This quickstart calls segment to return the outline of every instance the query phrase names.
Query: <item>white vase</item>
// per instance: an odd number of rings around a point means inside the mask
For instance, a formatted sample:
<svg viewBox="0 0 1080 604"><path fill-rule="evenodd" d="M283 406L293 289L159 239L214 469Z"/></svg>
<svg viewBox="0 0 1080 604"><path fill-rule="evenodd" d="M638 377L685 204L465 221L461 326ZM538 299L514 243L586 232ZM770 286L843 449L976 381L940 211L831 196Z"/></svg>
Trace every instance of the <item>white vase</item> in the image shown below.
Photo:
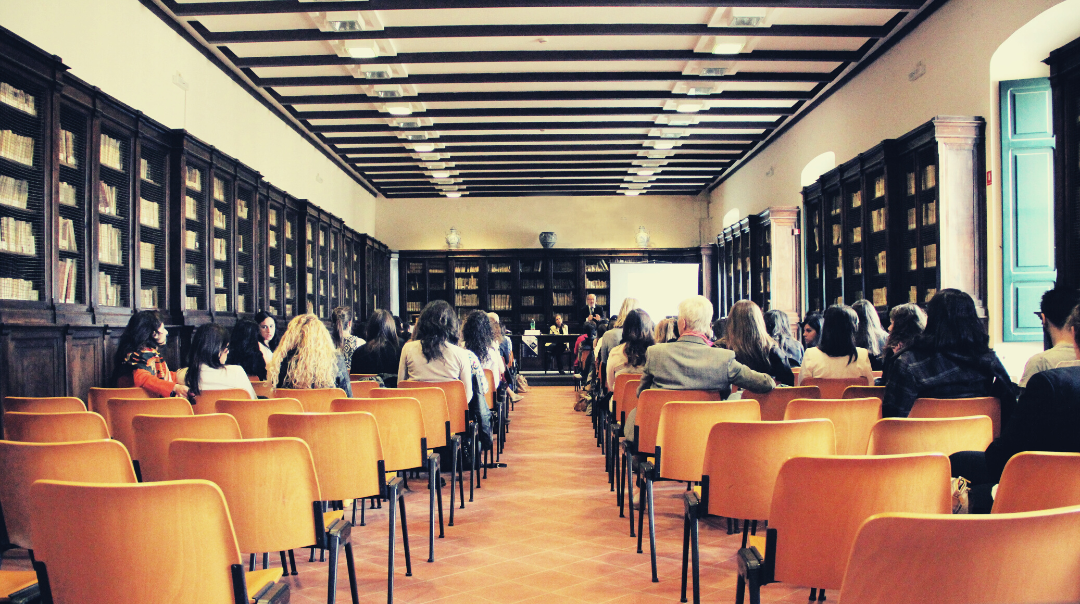
<svg viewBox="0 0 1080 604"><path fill-rule="evenodd" d="M459 249L461 244L461 237L456 228L452 227L447 235L446 234L445 240L447 244L450 249Z"/></svg>
<svg viewBox="0 0 1080 604"><path fill-rule="evenodd" d="M645 228L644 226L639 226L639 229L637 233L635 238L637 246L641 248L646 248L649 246L650 238L649 232Z"/></svg>

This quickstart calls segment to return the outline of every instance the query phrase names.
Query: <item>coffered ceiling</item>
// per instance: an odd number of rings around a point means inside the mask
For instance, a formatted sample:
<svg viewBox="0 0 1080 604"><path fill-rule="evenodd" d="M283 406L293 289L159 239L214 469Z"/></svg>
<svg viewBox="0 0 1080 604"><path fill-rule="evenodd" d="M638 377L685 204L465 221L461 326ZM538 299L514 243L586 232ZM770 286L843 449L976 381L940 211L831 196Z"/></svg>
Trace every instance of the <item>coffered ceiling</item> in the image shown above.
<svg viewBox="0 0 1080 604"><path fill-rule="evenodd" d="M386 0L346 1L255 0L216 2L141 0L369 189L391 199L413 197L652 194L698 195L714 186L748 157L890 45L943 0L742 0L724 5L696 0Z"/></svg>

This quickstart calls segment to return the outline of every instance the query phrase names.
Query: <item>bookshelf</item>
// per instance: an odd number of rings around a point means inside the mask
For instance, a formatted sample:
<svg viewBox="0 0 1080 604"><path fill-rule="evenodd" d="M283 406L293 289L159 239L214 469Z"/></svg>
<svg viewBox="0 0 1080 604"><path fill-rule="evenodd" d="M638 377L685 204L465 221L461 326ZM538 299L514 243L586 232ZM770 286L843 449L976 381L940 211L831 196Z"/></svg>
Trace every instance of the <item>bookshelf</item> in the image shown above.
<svg viewBox="0 0 1080 604"><path fill-rule="evenodd" d="M260 174L238 163L236 170L236 186L234 215L235 225L235 251L234 257L236 278L235 307L236 314L245 318L251 318L256 311L259 300L257 293L260 289L260 281L266 277L257 260L256 250L260 249L258 238L259 231L256 227L262 214L265 201L259 194Z"/></svg>
<svg viewBox="0 0 1080 604"><path fill-rule="evenodd" d="M727 316L732 305L739 300L752 300L764 311L779 309L797 317L801 314L801 257L799 223L800 209L795 207L774 207L755 215L749 216L726 228L717 237L717 242L710 252L715 251L714 265L716 276L716 311L720 317Z"/></svg>
<svg viewBox="0 0 1080 604"><path fill-rule="evenodd" d="M211 267L217 264L212 259L215 230L212 221L216 203L211 199L213 184L211 168L212 149L183 131L173 131L172 165L173 169L173 195L177 201L172 208L172 240L176 243L172 274L174 286L171 306L175 322L180 325L198 325L212 321L211 305L217 290Z"/></svg>
<svg viewBox="0 0 1080 604"><path fill-rule="evenodd" d="M290 196L283 194L284 204L284 281L283 316L287 320L298 314L306 313L306 305L302 304L304 298L300 291L301 280L300 275L305 273L302 268L304 260L300 254L302 248L300 243L303 220L301 216L301 202Z"/></svg>
<svg viewBox="0 0 1080 604"><path fill-rule="evenodd" d="M213 284L211 306L215 315L230 315L235 318L235 289L238 278L233 268L236 258L234 209L236 205L235 173L236 163L215 152L213 156L210 197L210 212L211 220L209 241L211 242L211 275Z"/></svg>
<svg viewBox="0 0 1080 604"><path fill-rule="evenodd" d="M284 195L278 188L267 185L263 187L266 198L266 216L265 223L266 243L263 248L266 267L262 274L266 277L266 287L264 311L282 321L288 316L284 311L285 290L284 285L285 266L284 262L285 236L285 216Z"/></svg>
<svg viewBox="0 0 1080 604"><path fill-rule="evenodd" d="M65 315L74 318L87 304L87 259L89 255L87 233L89 224L87 207L89 171L89 140L92 132L90 115L86 107L65 95L59 99L59 129L56 155L58 229L57 234L58 257L55 282L55 299Z"/></svg>
<svg viewBox="0 0 1080 604"><path fill-rule="evenodd" d="M1050 67L1050 83L1053 100L1053 132L1056 140L1055 153L1055 205L1055 264L1059 281L1074 287L1080 287L1080 42L1074 41L1050 53L1046 61Z"/></svg>
<svg viewBox="0 0 1080 604"><path fill-rule="evenodd" d="M162 309L167 307L169 290L168 273L169 244L168 240L169 176L169 159L168 132L148 126L145 121L141 121L136 146L137 161L135 179L135 237L138 242L138 266L135 272L137 296L135 302L136 309Z"/></svg>

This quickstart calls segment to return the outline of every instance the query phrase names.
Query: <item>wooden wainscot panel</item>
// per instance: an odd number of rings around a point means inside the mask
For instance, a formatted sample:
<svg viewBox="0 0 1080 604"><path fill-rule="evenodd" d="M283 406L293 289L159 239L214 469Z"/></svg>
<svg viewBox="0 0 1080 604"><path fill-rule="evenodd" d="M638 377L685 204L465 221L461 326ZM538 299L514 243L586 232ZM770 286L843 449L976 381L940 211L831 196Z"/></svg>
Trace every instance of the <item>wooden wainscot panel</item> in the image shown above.
<svg viewBox="0 0 1080 604"><path fill-rule="evenodd" d="M0 347L3 351L5 372L0 382L0 396L66 396L63 341L60 328L13 328L6 326L0 329Z"/></svg>
<svg viewBox="0 0 1080 604"><path fill-rule="evenodd" d="M104 386L106 377L102 372L106 364L103 332L102 328L90 328L68 327L65 334L66 356L67 394L86 401L90 387Z"/></svg>

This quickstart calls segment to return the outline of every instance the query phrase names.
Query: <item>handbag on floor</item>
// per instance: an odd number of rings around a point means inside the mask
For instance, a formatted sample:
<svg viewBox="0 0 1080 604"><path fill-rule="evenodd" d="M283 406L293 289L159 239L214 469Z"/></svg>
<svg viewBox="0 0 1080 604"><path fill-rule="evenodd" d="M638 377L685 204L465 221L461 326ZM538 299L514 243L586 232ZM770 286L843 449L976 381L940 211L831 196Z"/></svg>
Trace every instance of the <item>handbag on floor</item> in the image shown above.
<svg viewBox="0 0 1080 604"><path fill-rule="evenodd" d="M528 383L524 375L518 374L517 379L517 391L520 393L528 392Z"/></svg>

